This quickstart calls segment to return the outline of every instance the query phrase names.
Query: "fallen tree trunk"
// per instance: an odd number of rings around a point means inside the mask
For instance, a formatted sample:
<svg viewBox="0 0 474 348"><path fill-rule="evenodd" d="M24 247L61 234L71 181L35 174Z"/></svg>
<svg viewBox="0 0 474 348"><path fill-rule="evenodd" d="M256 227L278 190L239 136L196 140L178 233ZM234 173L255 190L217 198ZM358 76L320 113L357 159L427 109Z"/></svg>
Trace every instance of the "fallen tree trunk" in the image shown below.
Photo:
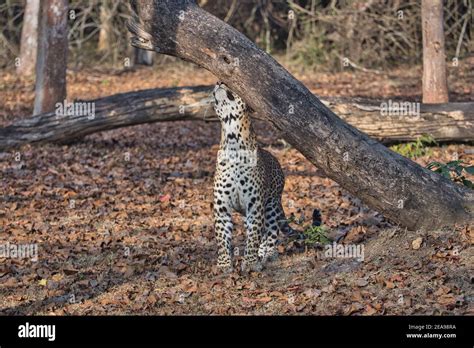
<svg viewBox="0 0 474 348"><path fill-rule="evenodd" d="M399 103L388 101L361 100L342 98L321 98L322 102L333 110L341 119L370 136L384 143L391 143L415 140L423 135L431 135L437 142L452 141L474 141L474 102L437 104L420 104L403 102Z"/></svg>
<svg viewBox="0 0 474 348"><path fill-rule="evenodd" d="M195 63L209 70L247 101L251 107L273 124L283 137L329 177L393 221L411 229L431 229L449 225L471 223L474 219L474 192L422 167L392 151L342 120L329 109L302 84L294 78L270 56L234 28L198 7L194 1L186 0L131 0L132 7L136 15L128 27L133 35L132 44L137 47L179 57Z"/></svg>
<svg viewBox="0 0 474 348"><path fill-rule="evenodd" d="M204 117L203 111L207 108L212 116L208 98L210 91L208 85L199 87L160 89L151 89L142 91L125 93L89 101L78 101L74 103L76 109L80 106L80 110L89 111L84 113L76 112L59 114L55 111L23 119L8 126L0 129L0 150L4 150L24 144L29 143L61 142L79 138L97 132L128 126L152 122L197 119Z"/></svg>
<svg viewBox="0 0 474 348"><path fill-rule="evenodd" d="M209 96L213 86L197 86L147 90L125 93L83 102L79 101L76 105L84 103L94 105L94 115L58 115L54 112L39 115L18 121L11 125L0 129L0 151L27 143L49 142L54 141L63 142L75 138L80 138L96 132L145 123L180 120L199 120L218 121L210 102ZM396 109L387 114L383 106L387 102L342 98L325 98L321 101L336 111L345 121L371 136L385 143L413 140L424 134L429 134L438 141L474 141L474 103L422 104L418 115L399 115Z"/></svg>

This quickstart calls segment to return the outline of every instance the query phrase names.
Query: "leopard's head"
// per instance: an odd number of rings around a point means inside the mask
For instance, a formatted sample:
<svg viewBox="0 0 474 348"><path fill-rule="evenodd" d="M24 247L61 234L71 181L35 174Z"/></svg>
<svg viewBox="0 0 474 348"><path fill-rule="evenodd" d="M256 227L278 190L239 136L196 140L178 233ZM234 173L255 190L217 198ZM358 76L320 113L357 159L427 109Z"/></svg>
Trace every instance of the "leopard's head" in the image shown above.
<svg viewBox="0 0 474 348"><path fill-rule="evenodd" d="M233 118L239 118L244 117L249 109L246 104L238 95L233 92L222 82L218 82L215 87L213 91L214 101L214 108L220 120L225 122Z"/></svg>

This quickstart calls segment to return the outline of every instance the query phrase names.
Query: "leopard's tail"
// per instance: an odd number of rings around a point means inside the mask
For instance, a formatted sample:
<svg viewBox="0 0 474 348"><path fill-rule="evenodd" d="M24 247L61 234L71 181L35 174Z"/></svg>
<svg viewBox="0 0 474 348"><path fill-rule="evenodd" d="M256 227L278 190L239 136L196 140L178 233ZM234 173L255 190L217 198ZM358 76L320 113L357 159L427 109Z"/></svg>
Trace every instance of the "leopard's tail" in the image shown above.
<svg viewBox="0 0 474 348"><path fill-rule="evenodd" d="M279 228L282 233L287 237L292 237L299 239L304 239L304 235L303 231L297 230L292 228L289 224L284 214L283 208L281 207L279 216L278 221ZM319 226L322 224L321 213L319 209L314 209L312 216L312 226Z"/></svg>

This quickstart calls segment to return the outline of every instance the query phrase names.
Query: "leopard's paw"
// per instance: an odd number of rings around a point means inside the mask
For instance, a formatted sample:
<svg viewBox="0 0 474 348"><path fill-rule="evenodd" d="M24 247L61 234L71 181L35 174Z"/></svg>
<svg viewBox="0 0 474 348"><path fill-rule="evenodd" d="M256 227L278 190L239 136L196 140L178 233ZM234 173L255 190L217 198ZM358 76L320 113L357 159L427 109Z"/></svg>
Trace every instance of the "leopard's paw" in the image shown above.
<svg viewBox="0 0 474 348"><path fill-rule="evenodd" d="M270 263L276 261L278 258L279 254L277 250L271 250L273 251L269 251L263 256L262 261L263 264L268 263Z"/></svg>
<svg viewBox="0 0 474 348"><path fill-rule="evenodd" d="M241 267L241 273L245 275L250 273L251 272L259 272L263 270L263 265L261 262L257 261L248 261L244 260Z"/></svg>

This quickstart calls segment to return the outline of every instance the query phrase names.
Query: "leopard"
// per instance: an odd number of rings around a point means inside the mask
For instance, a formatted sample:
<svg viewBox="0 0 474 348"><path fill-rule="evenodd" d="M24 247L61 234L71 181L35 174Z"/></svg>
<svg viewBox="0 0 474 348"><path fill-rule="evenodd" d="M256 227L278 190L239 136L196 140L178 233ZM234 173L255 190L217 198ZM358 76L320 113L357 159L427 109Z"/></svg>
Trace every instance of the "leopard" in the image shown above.
<svg viewBox="0 0 474 348"><path fill-rule="evenodd" d="M278 237L280 231L287 237L294 235L301 236L301 232L290 227L284 213L282 205L282 194L284 189L285 177L282 169L277 159L270 153L262 148L258 141L251 122L250 113L253 111L241 97L235 93L223 82L217 82L212 92L214 109L221 125L221 132L219 149L217 154L216 169L214 177L214 205L213 209L214 217L214 225L217 242L217 267L225 273L233 272L233 262L234 250L232 246L232 238L233 226L232 213L237 212L244 217L246 238L241 271L245 273L252 271L261 271L267 262L274 261L278 256ZM319 214L313 213L313 225L317 224L315 216Z"/></svg>

